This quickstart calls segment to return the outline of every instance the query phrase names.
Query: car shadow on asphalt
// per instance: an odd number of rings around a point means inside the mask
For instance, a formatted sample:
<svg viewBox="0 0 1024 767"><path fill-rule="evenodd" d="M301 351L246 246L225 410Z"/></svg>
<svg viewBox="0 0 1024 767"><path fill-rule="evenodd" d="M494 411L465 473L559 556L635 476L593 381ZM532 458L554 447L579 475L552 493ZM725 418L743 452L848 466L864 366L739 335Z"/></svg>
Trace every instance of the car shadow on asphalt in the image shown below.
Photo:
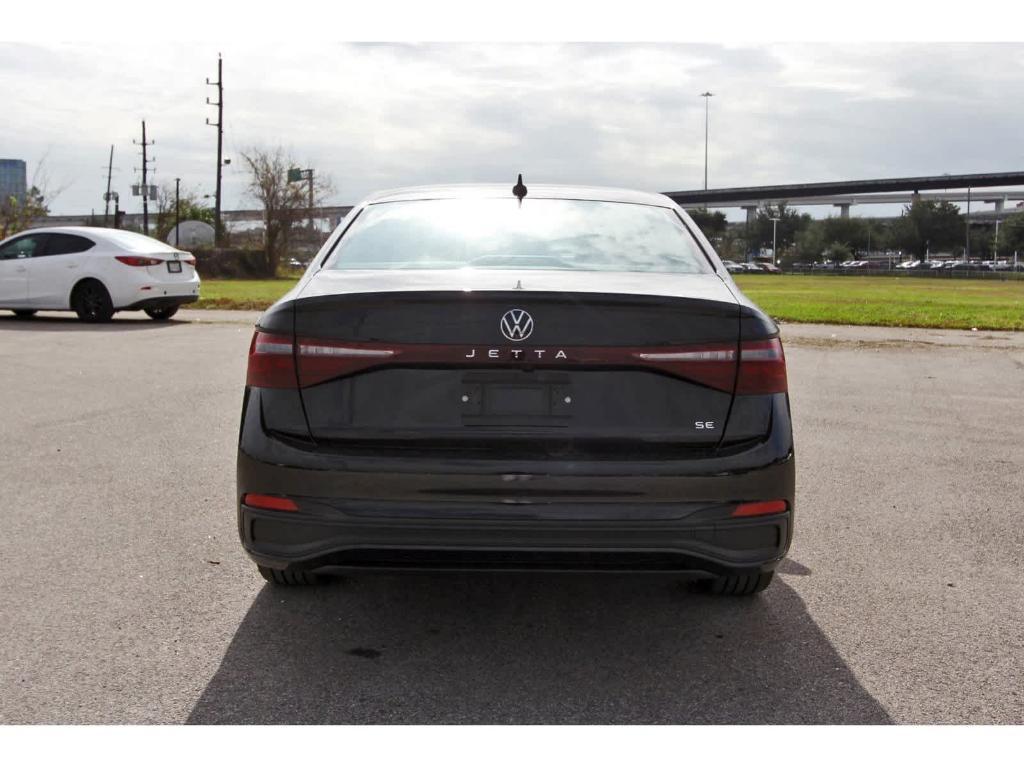
<svg viewBox="0 0 1024 767"><path fill-rule="evenodd" d="M464 723L468 724L623 723L889 723L888 714L859 683L811 617L794 589L779 577L763 595L751 598L719 598L686 592L675 579L650 575L481 573L465 574L369 574L307 590L264 586L234 636L219 667L190 714L188 723Z"/></svg>
<svg viewBox="0 0 1024 767"><path fill-rule="evenodd" d="M154 321L144 314L132 313L126 316L116 316L108 323L88 323L80 321L74 314L36 316L31 318L19 318L12 314L0 313L0 331L58 332L98 332L117 333L133 330L153 330L191 324L186 320Z"/></svg>

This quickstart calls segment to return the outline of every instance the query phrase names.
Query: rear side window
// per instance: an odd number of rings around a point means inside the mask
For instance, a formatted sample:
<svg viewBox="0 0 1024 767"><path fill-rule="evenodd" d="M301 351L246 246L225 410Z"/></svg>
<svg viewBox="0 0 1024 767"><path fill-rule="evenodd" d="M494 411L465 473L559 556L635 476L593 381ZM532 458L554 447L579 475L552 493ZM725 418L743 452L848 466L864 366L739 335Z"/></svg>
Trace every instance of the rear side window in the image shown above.
<svg viewBox="0 0 1024 767"><path fill-rule="evenodd" d="M326 268L340 270L379 269L538 269L677 273L708 273L708 263L694 238L671 209L633 203L534 198L484 199L445 199L369 204L354 222L326 264Z"/></svg>
<svg viewBox="0 0 1024 767"><path fill-rule="evenodd" d="M93 247L95 243L87 238L81 236L66 234L51 234L45 247L42 253L37 252L35 255L57 255L78 253L86 251Z"/></svg>
<svg viewBox="0 0 1024 767"><path fill-rule="evenodd" d="M0 250L0 259L8 259L27 258L41 253L45 245L48 235L44 234L36 234L34 235L25 235L5 244Z"/></svg>

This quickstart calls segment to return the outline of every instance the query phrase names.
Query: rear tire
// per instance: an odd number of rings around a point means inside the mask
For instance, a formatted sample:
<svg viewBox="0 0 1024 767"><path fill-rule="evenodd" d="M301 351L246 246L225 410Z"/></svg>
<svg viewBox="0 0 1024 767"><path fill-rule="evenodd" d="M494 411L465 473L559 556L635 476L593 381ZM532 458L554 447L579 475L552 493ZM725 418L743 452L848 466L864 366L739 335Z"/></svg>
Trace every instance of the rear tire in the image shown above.
<svg viewBox="0 0 1024 767"><path fill-rule="evenodd" d="M309 571L290 571L274 569L260 565L258 568L259 572L266 581L274 585L287 586L306 586L315 585L319 580L317 574Z"/></svg>
<svg viewBox="0 0 1024 767"><path fill-rule="evenodd" d="M19 309L17 310L13 310L15 317L19 319L27 319L33 317L37 312L37 310L25 309Z"/></svg>
<svg viewBox="0 0 1024 767"><path fill-rule="evenodd" d="M726 575L715 578L698 581L698 585L702 587L706 592L714 595L733 596L750 596L762 592L771 584L775 571L769 571L748 575Z"/></svg>
<svg viewBox="0 0 1024 767"><path fill-rule="evenodd" d="M71 306L82 322L95 323L108 322L114 314L114 310L110 296L104 285L97 280L86 280L76 285L71 298Z"/></svg>
<svg viewBox="0 0 1024 767"><path fill-rule="evenodd" d="M143 311L152 319L156 321L166 321L173 317L177 312L179 308L177 305L172 307L159 309L147 309Z"/></svg>

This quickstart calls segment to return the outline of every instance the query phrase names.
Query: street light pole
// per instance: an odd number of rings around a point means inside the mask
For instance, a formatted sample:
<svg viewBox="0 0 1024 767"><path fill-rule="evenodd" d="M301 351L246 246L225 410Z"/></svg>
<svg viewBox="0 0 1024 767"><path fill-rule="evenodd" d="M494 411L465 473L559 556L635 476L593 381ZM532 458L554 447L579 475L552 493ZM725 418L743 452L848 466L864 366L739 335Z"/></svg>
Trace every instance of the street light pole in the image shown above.
<svg viewBox="0 0 1024 767"><path fill-rule="evenodd" d="M700 94L705 100L705 152L704 175L704 190L708 191L708 154L709 132L709 100L714 94L709 91Z"/></svg>
<svg viewBox="0 0 1024 767"><path fill-rule="evenodd" d="M773 223L773 252L772 261L773 265L777 265L777 224L781 218L775 217L771 218L771 220Z"/></svg>

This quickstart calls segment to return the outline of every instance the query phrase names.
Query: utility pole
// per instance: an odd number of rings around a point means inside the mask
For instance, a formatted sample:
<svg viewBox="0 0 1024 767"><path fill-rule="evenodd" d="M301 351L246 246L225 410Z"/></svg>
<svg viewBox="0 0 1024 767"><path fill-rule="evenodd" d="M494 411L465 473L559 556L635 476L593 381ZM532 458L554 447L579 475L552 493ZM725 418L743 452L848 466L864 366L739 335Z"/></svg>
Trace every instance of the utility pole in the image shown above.
<svg viewBox="0 0 1024 767"><path fill-rule="evenodd" d="M111 145L108 166L106 192L104 196L105 203L104 224L105 228L108 224L109 214L109 204L111 197L112 164L114 149L114 145Z"/></svg>
<svg viewBox="0 0 1024 767"><path fill-rule="evenodd" d="M222 174L223 160L222 156L223 144L223 90L222 57L218 53L218 73L216 82L211 82L207 77L206 84L217 88L218 93L216 102L211 101L207 96L206 103L217 107L217 119L215 123L206 118L206 124L217 128L217 164L215 194L215 242L216 246L221 246L222 234L221 209L222 205Z"/></svg>
<svg viewBox="0 0 1024 767"><path fill-rule="evenodd" d="M142 166L141 171L142 175L141 194L143 202L143 222L144 234L149 235L148 210L148 202L151 190L147 180L149 168L149 163L155 162L155 158L147 159L147 148L155 144L155 141L147 141L146 132L146 123L144 119L142 122L142 139L141 144L133 140L133 143L141 146L142 162Z"/></svg>
<svg viewBox="0 0 1024 767"><path fill-rule="evenodd" d="M999 226L1000 222L999 219L996 219L995 224L995 232L993 242L993 266L994 268L998 260L998 242Z"/></svg>
<svg viewBox="0 0 1024 767"><path fill-rule="evenodd" d="M709 100L714 94L709 91L700 94L705 100L705 152L704 175L704 190L708 191L708 154L709 132Z"/></svg>
<svg viewBox="0 0 1024 767"><path fill-rule="evenodd" d="M180 208L180 178L175 178L175 247L178 247L179 243Z"/></svg>

